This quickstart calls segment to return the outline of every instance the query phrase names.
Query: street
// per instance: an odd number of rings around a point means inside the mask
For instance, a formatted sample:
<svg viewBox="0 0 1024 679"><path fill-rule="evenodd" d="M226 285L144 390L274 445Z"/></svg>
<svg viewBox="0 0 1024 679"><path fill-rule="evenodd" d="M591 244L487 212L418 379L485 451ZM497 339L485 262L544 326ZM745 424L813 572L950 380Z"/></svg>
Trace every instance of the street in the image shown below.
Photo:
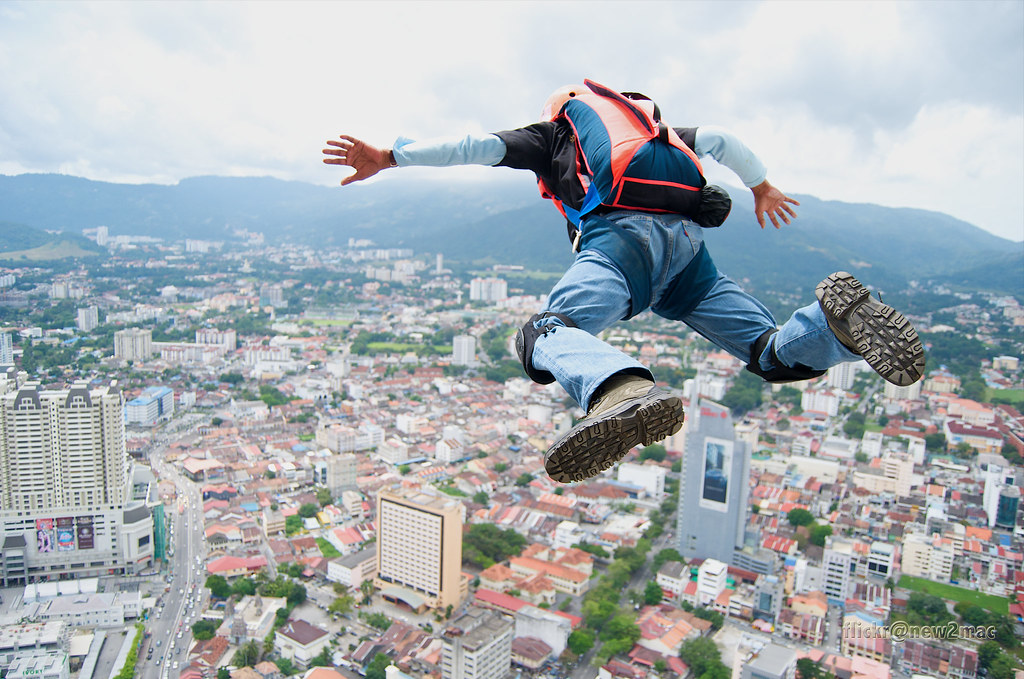
<svg viewBox="0 0 1024 679"><path fill-rule="evenodd" d="M164 460L165 446L169 437L164 433L155 442L151 455L151 463L159 478L172 480L177 490L177 503L172 505L167 513L169 537L168 544L167 590L151 613L148 629L150 633L140 652L139 676L143 679L173 679L177 677L180 666L186 662L188 650L192 642L191 625L200 617L206 596L203 562L205 555L202 515L202 499L198 485L185 478Z"/></svg>

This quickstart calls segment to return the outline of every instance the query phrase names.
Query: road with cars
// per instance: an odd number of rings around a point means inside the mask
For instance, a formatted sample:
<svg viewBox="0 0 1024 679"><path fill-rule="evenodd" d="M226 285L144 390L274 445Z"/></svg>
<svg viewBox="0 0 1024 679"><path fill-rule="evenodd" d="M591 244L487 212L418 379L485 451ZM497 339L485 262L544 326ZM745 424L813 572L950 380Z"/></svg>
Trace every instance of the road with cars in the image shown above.
<svg viewBox="0 0 1024 679"><path fill-rule="evenodd" d="M167 507L168 541L168 567L165 575L166 589L151 613L148 627L149 635L142 649L144 653L138 670L140 679L176 679L187 660L188 650L192 642L191 625L201 617L207 592L203 586L205 579L204 565L205 553L202 516L202 501L199 485L182 476L178 470L164 460L165 446L170 436L162 435L154 441L151 462L159 478L171 480L177 488L177 502Z"/></svg>

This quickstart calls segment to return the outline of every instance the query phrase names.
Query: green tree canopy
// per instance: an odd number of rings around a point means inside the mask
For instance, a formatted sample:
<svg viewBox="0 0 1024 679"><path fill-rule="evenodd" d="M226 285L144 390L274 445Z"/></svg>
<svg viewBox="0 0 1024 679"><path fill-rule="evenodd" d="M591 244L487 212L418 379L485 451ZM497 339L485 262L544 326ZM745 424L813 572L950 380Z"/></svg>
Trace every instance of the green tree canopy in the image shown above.
<svg viewBox="0 0 1024 679"><path fill-rule="evenodd" d="M219 625L215 621L204 619L200 619L191 625L193 636L197 641L205 641L213 638Z"/></svg>
<svg viewBox="0 0 1024 679"><path fill-rule="evenodd" d="M824 547L826 539L829 536L834 532L830 525L815 525L811 527L809 540L811 544L821 547Z"/></svg>
<svg viewBox="0 0 1024 679"><path fill-rule="evenodd" d="M513 530L503 530L492 524L472 524L463 536L463 560L485 568L520 553L526 544L526 538Z"/></svg>
<svg viewBox="0 0 1024 679"><path fill-rule="evenodd" d="M655 605L661 602L663 598L663 592L661 586L656 581L652 580L646 584L643 594L643 600L648 605Z"/></svg>
<svg viewBox="0 0 1024 679"><path fill-rule="evenodd" d="M569 650L577 656L582 656L593 647L595 640L594 634L590 629L583 628L574 631L569 635L567 643Z"/></svg>
<svg viewBox="0 0 1024 679"><path fill-rule="evenodd" d="M223 576L217 575L209 575L204 585L210 590L213 597L224 599L231 595L232 588Z"/></svg>
<svg viewBox="0 0 1024 679"><path fill-rule="evenodd" d="M787 519L792 526L808 526L814 522L814 515L807 509L798 507L791 510L787 513Z"/></svg>

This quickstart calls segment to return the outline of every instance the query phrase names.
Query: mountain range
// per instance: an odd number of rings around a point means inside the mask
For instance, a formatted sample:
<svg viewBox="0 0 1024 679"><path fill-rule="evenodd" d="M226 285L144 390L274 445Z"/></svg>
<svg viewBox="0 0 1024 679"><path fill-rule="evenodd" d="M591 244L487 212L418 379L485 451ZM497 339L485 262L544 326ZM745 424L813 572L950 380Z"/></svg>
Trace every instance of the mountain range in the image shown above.
<svg viewBox="0 0 1024 679"><path fill-rule="evenodd" d="M172 185L108 183L55 174L0 175L0 257L27 245L79 236L83 229L106 225L112 235L154 236L170 240L193 239L233 241L241 231L262 232L268 244L291 242L325 247L346 245L349 238L368 238L383 247L409 247L418 252L443 252L446 261L477 266L490 263L519 264L533 270L560 271L572 261L564 221L546 201L539 200L535 185L524 173L487 182L430 180L400 181L397 177L340 188L266 178L195 177ZM720 269L756 289L773 289L804 293L828 273L843 268L881 289L904 289L911 280L928 285L1024 294L1024 245L1001 238L963 221L935 211L827 201L799 194L798 220L780 230L758 227L752 213L752 197L748 190L729 188L734 198L733 212L722 227L705 231L708 247ZM32 230L62 233L31 237Z"/></svg>

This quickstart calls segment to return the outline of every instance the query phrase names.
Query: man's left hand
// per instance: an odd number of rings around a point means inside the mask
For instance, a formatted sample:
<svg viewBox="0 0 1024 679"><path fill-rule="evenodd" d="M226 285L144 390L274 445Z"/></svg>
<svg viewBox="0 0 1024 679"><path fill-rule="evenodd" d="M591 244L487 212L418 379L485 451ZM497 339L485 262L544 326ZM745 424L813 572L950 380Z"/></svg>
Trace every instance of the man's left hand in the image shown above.
<svg viewBox="0 0 1024 679"><path fill-rule="evenodd" d="M797 215L788 204L801 205L797 200L788 197L766 180L751 189L755 197L754 206L755 215L761 228L765 229L765 214L767 214L773 225L777 229L781 228L779 220L788 225L791 218L795 219Z"/></svg>

